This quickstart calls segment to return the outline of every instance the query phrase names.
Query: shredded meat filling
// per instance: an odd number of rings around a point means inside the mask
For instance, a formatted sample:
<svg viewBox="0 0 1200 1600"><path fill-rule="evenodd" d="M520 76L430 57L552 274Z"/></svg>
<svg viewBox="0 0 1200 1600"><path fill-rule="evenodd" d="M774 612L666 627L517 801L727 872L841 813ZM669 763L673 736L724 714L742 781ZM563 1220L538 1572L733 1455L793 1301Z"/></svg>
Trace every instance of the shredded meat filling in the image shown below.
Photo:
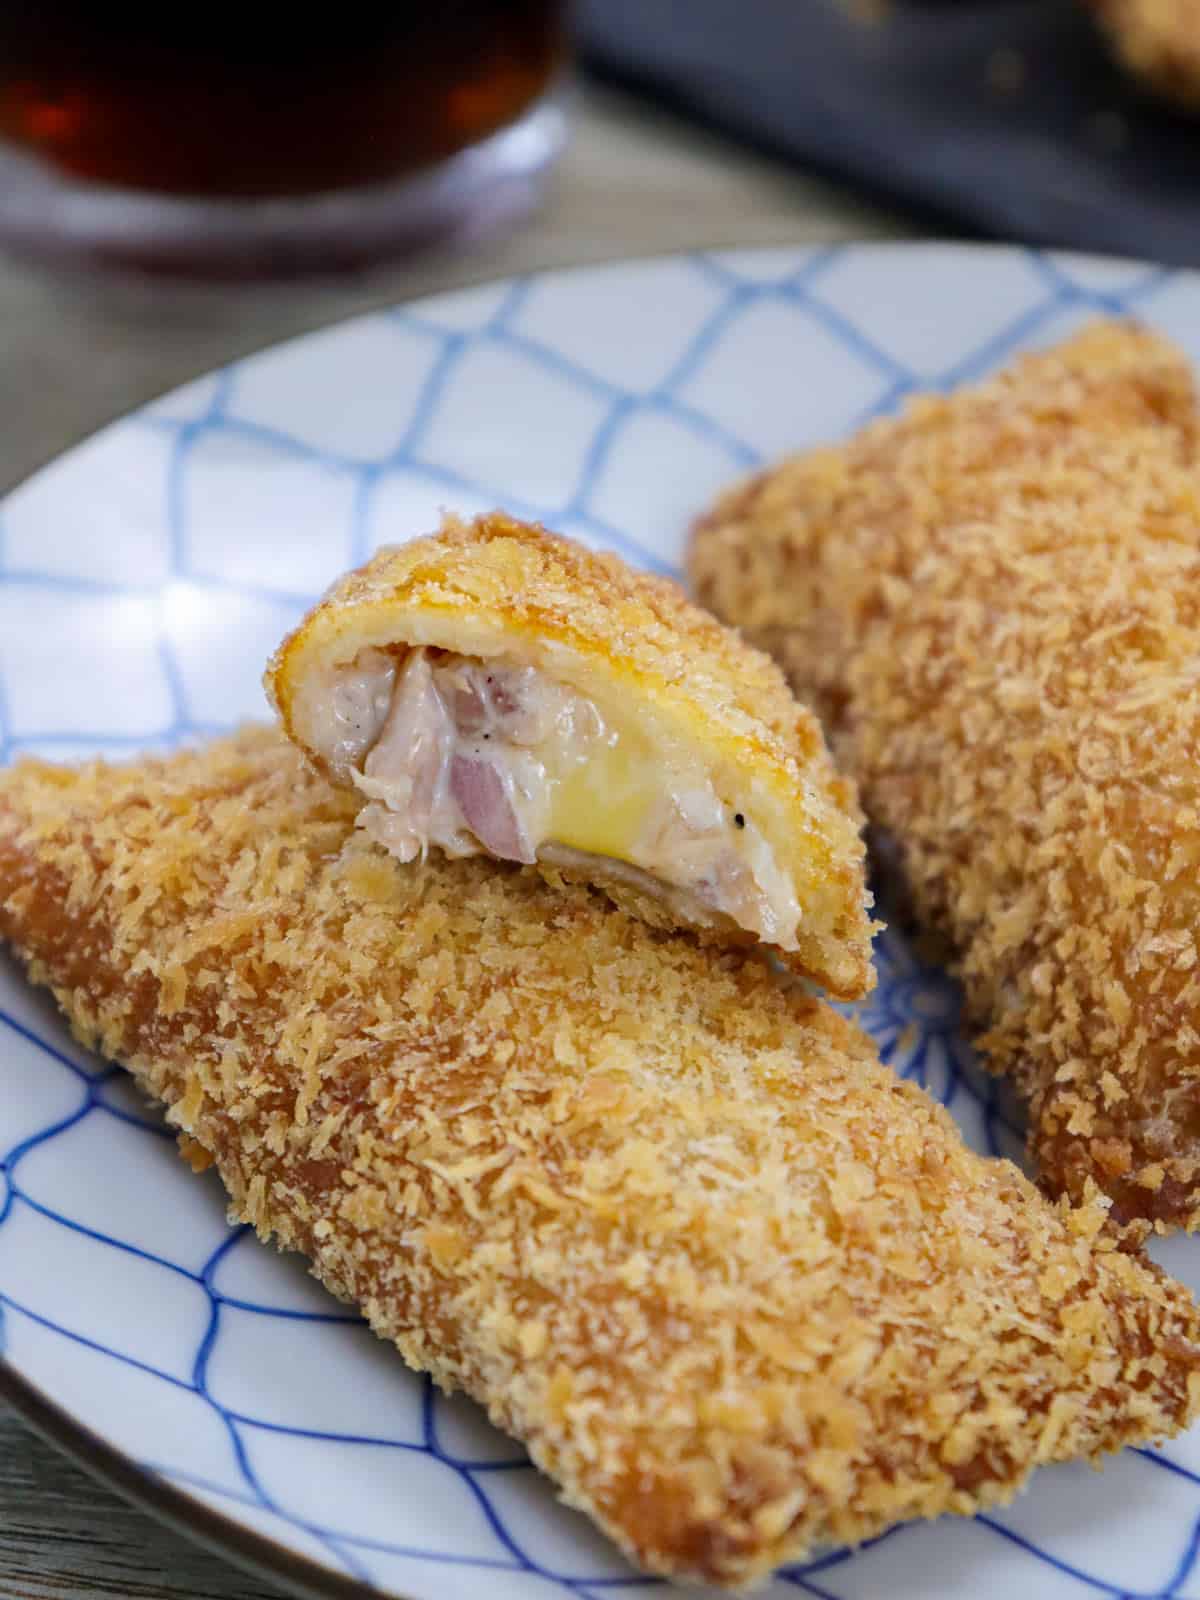
<svg viewBox="0 0 1200 1600"><path fill-rule="evenodd" d="M452 857L485 852L500 859L593 868L608 861L615 877L630 878L692 909L700 921L717 914L784 948L793 947L800 908L764 837L749 818L720 799L707 772L694 760L637 751L586 697L527 666L416 648L401 663L384 651L368 650L338 674L328 701L322 744L334 761L348 767L367 802L358 821L373 838L404 862L434 846Z"/></svg>

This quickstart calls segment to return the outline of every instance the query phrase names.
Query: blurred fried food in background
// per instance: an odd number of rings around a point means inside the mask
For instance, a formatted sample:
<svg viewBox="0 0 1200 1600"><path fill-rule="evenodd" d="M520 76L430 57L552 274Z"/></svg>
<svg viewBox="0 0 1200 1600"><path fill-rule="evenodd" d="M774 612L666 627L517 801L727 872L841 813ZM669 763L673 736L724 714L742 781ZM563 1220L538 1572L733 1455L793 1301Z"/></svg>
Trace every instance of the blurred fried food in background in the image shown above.
<svg viewBox="0 0 1200 1600"><path fill-rule="evenodd" d="M1122 62L1152 91L1181 107L1200 113L1200 0L1085 0L1104 25Z"/></svg>

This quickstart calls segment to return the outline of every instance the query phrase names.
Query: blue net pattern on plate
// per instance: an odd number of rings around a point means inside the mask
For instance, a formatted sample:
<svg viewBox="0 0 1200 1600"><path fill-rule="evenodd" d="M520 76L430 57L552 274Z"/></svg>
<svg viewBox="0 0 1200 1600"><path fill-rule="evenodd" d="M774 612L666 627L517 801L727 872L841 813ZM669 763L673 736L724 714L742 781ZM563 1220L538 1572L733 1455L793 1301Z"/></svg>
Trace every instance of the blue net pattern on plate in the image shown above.
<svg viewBox="0 0 1200 1600"><path fill-rule="evenodd" d="M777 425L744 427L706 392L705 376L752 318L769 353L773 327L792 326L844 375L831 399L809 396L813 439L855 428L918 389L949 387L976 378L1022 348L1056 339L1088 315L1132 313L1168 322L1174 275L1152 268L1079 263L1032 253L1006 252L1012 304L998 296L997 327L971 338L934 372L906 359L893 311L879 321L846 280L867 253L836 248L756 257L701 255L668 266L695 291L690 328L637 387L539 329L538 303L554 279L529 278L492 290L379 314L371 325L395 330L419 355L392 397L404 415L387 447L365 456L249 414L238 398L256 361L229 368L109 431L157 436L165 452L159 569L146 581L79 572L57 557L40 567L0 514L0 594L130 601L159 673L167 715L141 728L39 724L15 693L15 669L0 647L0 762L29 749L46 754L167 747L227 726L242 707L216 713L201 693L172 609L172 589L211 591L259 607L275 636L297 617L318 586L295 578L282 552L277 578L223 578L196 540L190 477L213 442L292 462L334 486L346 513L326 575L366 558L377 543L378 498L401 476L407 493L468 510L497 502L660 571L677 573L680 529L665 548L612 513L609 474L631 428L662 427L686 457L692 446L712 457L714 483L758 464ZM524 1499L497 1486L536 1478L520 1448L493 1437L478 1453L456 1446L469 1436L429 1381L397 1373L396 1382L419 1385L419 1422L405 1439L300 1427L233 1406L213 1391L212 1368L233 1316L345 1327L348 1337L371 1339L363 1323L331 1302L324 1311L258 1301L222 1287L222 1270L248 1230L225 1230L202 1260L172 1259L104 1227L102 1203L85 1219L57 1209L24 1177L34 1159L92 1119L116 1119L145 1141L172 1138L121 1086L120 1074L72 1050L48 1007L0 1013L0 1035L43 1053L73 1084L65 1110L21 1137L0 1159L0 1240L22 1212L200 1290L205 1310L197 1340L173 1371L114 1347L10 1291L0 1249L0 1342L21 1318L184 1394L211 1413L226 1436L233 1477L219 1482L145 1455L139 1463L238 1515L241 1509L327 1567L388 1592L439 1593L427 1564L462 1570L462 1585L445 1593L493 1593L504 1574L514 1575L513 1594L562 1593L593 1600L619 1589L640 1593L658 1585L625 1569L599 1541L573 1529L549 1555L538 1525L551 1506L548 1489ZM296 1512L258 1460L262 1436L414 1454L442 1466L483 1520L471 1553L416 1542L394 1543ZM958 1033L958 994L939 970L923 966L901 937L889 932L878 941L879 987L857 1013L898 1071L917 1080L957 1115L972 1142L997 1154L1019 1154L1019 1135ZM506 466L456 461L437 440L438 427L466 363L495 357L562 396L576 433L569 484L525 498L509 489ZM1193 1496L1173 1528L1173 1548L1152 1563L1160 1579L1148 1590L1063 1555L1004 1512L962 1525L1021 1554L1010 1576L1036 1593L1176 1598L1200 1593L1193 1580L1200 1534L1200 1477L1183 1459L1145 1450L1134 1454ZM835 1551L778 1575L779 1590L838 1600L893 1590L886 1576L906 1543L932 1537L931 1530L906 1528L856 1553ZM801 410L805 373L787 374ZM961 1571L962 1592L973 1592L970 1566Z"/></svg>

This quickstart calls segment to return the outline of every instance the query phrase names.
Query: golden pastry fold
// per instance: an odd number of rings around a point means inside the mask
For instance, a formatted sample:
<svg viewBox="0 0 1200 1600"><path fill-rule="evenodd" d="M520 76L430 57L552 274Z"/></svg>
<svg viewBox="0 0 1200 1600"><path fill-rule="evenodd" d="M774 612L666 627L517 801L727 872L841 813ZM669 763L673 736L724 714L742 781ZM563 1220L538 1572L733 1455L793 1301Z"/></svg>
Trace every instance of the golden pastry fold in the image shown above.
<svg viewBox="0 0 1200 1600"><path fill-rule="evenodd" d="M792 697L775 665L689 604L675 585L497 512L465 524L449 518L438 535L381 551L366 567L343 578L282 645L268 668L266 686L288 733L327 775L359 793L362 827L402 862L434 848L452 857L481 853L600 883L612 897L661 926L691 926L720 941L762 941L842 998L861 996L872 980L863 848L853 791L833 770L818 724Z"/></svg>
<svg viewBox="0 0 1200 1600"><path fill-rule="evenodd" d="M124 1063L167 1110L193 1163L215 1161L237 1216L310 1258L316 1275L444 1387L465 1389L637 1562L667 1575L740 1585L822 1541L863 1539L902 1519L973 1510L1011 1496L1035 1465L1151 1439L1183 1426L1200 1396L1200 1327L1186 1290L1111 1242L1099 1206L1053 1207L1011 1166L974 1155L941 1108L881 1065L859 1031L749 952L716 951L628 916L582 885L555 890L532 871L472 858L399 865L355 830L356 796L327 785L276 732L255 731L161 762L67 770L30 762L0 775L0 933L63 1007L79 1037Z"/></svg>
<svg viewBox="0 0 1200 1600"><path fill-rule="evenodd" d="M1092 1180L1114 1200L1116 1216L1138 1236L1151 1225L1196 1227L1200 1220L1200 506L1196 399L1188 364L1168 343L1131 325L1101 323L1048 352L1028 356L977 389L917 400L897 419L875 423L846 445L796 458L733 490L696 528L689 562L699 598L781 660L794 687L820 707L870 817L896 839L918 915L948 938L991 1066L1012 1076L1030 1105L1032 1155L1048 1189L1081 1197Z"/></svg>

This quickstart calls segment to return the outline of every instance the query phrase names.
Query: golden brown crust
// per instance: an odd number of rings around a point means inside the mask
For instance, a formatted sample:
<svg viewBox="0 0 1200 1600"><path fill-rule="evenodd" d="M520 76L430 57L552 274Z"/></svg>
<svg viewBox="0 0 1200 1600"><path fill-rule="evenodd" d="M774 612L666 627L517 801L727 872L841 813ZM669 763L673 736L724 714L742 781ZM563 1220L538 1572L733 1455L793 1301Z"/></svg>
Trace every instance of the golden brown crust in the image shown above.
<svg viewBox="0 0 1200 1600"><path fill-rule="evenodd" d="M797 952L779 952L781 959L848 1000L863 995L873 982L860 812L852 786L834 770L817 720L795 701L775 663L690 603L675 583L630 569L624 562L498 512L465 523L449 517L437 535L382 550L363 568L344 576L282 644L268 667L265 685L289 735L317 761L298 712L309 676L352 659L369 644L410 644L418 627L423 640L465 650L500 644L593 696L601 686L616 703L647 711L713 759L757 808L757 818L784 869L794 876L804 915ZM679 925L663 905L618 890L616 895L663 927ZM739 943L750 936L721 929L704 936Z"/></svg>
<svg viewBox="0 0 1200 1600"><path fill-rule="evenodd" d="M1122 63L1156 93L1188 110L1200 111L1200 0L1085 0L1104 26Z"/></svg>
<svg viewBox="0 0 1200 1600"><path fill-rule="evenodd" d="M1054 351L1028 357L977 390L917 400L900 419L875 424L845 447L799 458L734 491L695 531L691 566L700 597L778 655L800 692L809 691L838 732L835 749L861 784L868 813L898 839L919 913L951 939L992 1066L1013 1075L1032 1106L1031 1148L1050 1191L1081 1195L1092 1178L1113 1198L1121 1221L1195 1227L1200 1221L1200 897L1195 878L1200 856L1200 506L1195 395L1186 361L1166 342L1128 325L1099 324Z"/></svg>
<svg viewBox="0 0 1200 1600"><path fill-rule="evenodd" d="M1200 1326L1186 1290L1110 1242L1099 1206L1053 1208L1011 1167L970 1153L943 1110L881 1065L861 1033L755 958L657 934L580 886L553 891L536 874L475 859L403 868L353 835L353 802L311 774L277 734L250 732L171 762L67 772L31 762L0 776L0 932L56 995L80 1036L122 1060L166 1106L193 1154L212 1153L239 1215L312 1258L317 1275L446 1388L465 1388L641 1564L667 1574L740 1584L823 1540L860 1540L904 1518L968 1511L1009 1497L1036 1463L1102 1451L1176 1430L1200 1398Z"/></svg>

